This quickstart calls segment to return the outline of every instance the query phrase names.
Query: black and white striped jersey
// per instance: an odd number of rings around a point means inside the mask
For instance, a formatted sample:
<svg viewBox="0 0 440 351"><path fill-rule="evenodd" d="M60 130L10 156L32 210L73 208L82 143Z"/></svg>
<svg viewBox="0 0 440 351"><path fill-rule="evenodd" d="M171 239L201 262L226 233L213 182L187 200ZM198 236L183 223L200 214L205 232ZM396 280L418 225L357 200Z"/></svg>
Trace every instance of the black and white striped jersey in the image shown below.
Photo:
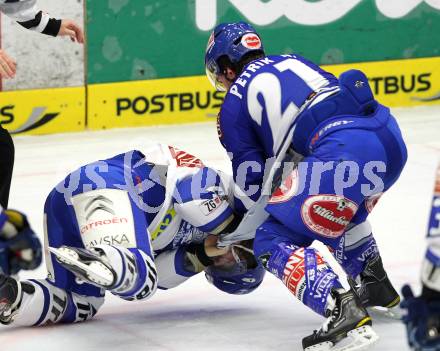
<svg viewBox="0 0 440 351"><path fill-rule="evenodd" d="M61 20L52 18L37 7L37 0L0 0L0 11L17 22L24 27L30 30L33 30L48 35L57 36L61 25Z"/></svg>

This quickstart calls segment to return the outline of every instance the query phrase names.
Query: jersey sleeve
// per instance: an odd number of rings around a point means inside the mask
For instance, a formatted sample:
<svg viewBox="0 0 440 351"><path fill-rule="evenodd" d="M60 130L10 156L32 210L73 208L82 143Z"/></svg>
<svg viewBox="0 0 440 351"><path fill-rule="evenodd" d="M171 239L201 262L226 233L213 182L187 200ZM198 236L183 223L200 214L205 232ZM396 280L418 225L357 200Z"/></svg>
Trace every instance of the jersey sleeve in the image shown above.
<svg viewBox="0 0 440 351"><path fill-rule="evenodd" d="M18 1L8 2L0 4L0 11L27 29L39 32L47 35L56 36L58 35L61 25L61 20L49 17L50 15L40 10L37 6L36 0L16 0Z"/></svg>
<svg viewBox="0 0 440 351"><path fill-rule="evenodd" d="M176 287L199 272L190 270L188 255L185 247L180 247L173 250L161 252L155 259L155 262L158 274L159 288L164 290Z"/></svg>
<svg viewBox="0 0 440 351"><path fill-rule="evenodd" d="M176 211L183 219L203 232L214 234L219 234L231 223L234 217L234 212L227 200L227 190L223 189L220 177L216 171L208 167L204 167L198 172L193 175L180 180L176 185L175 191L173 195L175 203L174 207Z"/></svg>
<svg viewBox="0 0 440 351"><path fill-rule="evenodd" d="M252 126L242 111L239 103L225 100L218 118L218 132L220 141L227 152L232 163L233 177L239 191L235 193L235 210L239 213L245 213L253 202L257 201L261 194L261 190L264 174L265 160L263 151L261 147L258 143L258 139L253 130Z"/></svg>

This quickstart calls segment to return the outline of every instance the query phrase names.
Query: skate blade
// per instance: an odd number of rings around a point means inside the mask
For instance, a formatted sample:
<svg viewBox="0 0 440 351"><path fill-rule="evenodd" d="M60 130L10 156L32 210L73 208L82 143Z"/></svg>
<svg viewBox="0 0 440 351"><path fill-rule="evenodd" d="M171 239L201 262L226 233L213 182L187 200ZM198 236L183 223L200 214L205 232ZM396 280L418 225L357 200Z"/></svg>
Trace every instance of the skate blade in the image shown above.
<svg viewBox="0 0 440 351"><path fill-rule="evenodd" d="M404 311L398 306L396 306L392 308L383 307L379 306L376 306L372 307L368 307L367 310L370 315L373 319L393 320L400 321L404 315Z"/></svg>
<svg viewBox="0 0 440 351"><path fill-rule="evenodd" d="M79 255L73 250L66 247L57 248L49 247L49 251L55 255L62 265L63 264L75 267L81 270L85 275L77 277L82 280L86 279L90 283L97 285L100 287L107 287L112 285L114 280L114 274L105 265L98 261L91 262L90 264L86 264L81 261ZM76 276L79 273L72 271Z"/></svg>
<svg viewBox="0 0 440 351"><path fill-rule="evenodd" d="M358 351L365 350L371 347L379 338L377 334L374 331L371 326L367 325L355 329L347 333L347 337L335 344L329 341L317 344L306 348L304 351Z"/></svg>

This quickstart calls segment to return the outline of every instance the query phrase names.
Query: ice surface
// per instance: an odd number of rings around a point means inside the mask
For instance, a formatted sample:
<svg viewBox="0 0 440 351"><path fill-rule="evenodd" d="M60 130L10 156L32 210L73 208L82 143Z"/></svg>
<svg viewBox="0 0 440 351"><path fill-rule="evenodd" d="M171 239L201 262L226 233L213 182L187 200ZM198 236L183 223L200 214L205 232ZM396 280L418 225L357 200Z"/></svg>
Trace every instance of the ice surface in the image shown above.
<svg viewBox="0 0 440 351"><path fill-rule="evenodd" d="M322 319L297 302L280 282L268 274L263 284L256 292L246 296L230 296L218 291L206 281L203 275L196 276L176 289L158 292L152 299L144 302L123 302L109 295L104 306L93 321L81 324L19 329L0 327L0 349L7 351L28 351L133 350L254 350L301 350L301 339L321 324ZM16 163L9 207L19 209L27 213L35 230L42 234L42 215L45 198L54 185L70 171L81 165L135 148L144 148L153 142L169 143L196 155L209 164L229 171L228 160L218 141L214 122L192 125L118 130L37 137L15 137ZM400 180L380 201L371 216L374 232L383 256L384 263L392 280L399 288L405 281L417 284L420 264L425 246L424 239L432 194L435 167L440 154L440 107L422 107L407 109L395 109L394 113L400 122L409 147L409 162ZM379 319L374 325L381 338L375 350L407 350L403 326L398 322ZM22 277L44 277L46 269L42 267L35 272L25 273Z"/></svg>

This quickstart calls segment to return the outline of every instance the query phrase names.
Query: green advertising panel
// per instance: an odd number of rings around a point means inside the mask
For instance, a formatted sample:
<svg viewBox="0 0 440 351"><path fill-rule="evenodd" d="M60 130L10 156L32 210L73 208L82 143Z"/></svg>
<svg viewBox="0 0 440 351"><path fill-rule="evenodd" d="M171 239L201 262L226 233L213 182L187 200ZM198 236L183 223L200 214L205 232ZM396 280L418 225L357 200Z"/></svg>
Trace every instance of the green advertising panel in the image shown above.
<svg viewBox="0 0 440 351"><path fill-rule="evenodd" d="M88 62L88 83L98 83L199 75L204 73L203 58L208 36L216 23L243 20L252 23L261 34L267 52L272 54L291 52L299 53L320 64L344 63L440 56L440 7L432 1L424 0L211 0L87 0Z"/></svg>

